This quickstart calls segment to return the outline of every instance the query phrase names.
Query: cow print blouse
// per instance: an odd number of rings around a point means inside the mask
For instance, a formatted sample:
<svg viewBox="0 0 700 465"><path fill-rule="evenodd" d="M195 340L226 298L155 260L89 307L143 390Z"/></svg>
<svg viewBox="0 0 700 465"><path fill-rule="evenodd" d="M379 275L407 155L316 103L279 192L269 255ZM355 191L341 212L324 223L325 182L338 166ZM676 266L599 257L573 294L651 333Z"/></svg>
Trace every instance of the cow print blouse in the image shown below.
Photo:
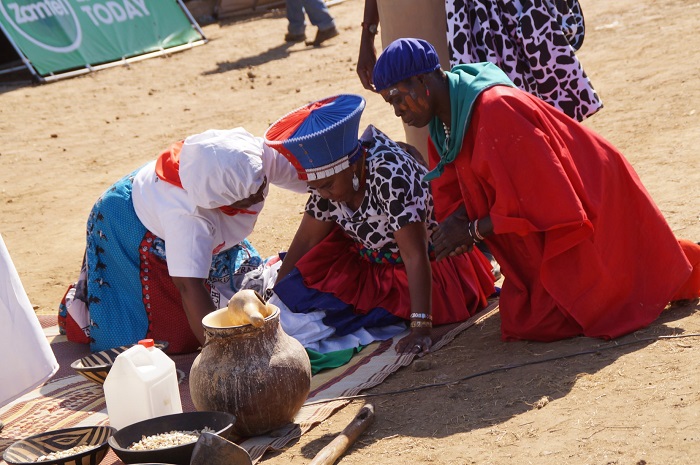
<svg viewBox="0 0 700 465"><path fill-rule="evenodd" d="M349 236L366 248L385 252L398 253L399 249L394 237L394 232L413 222L427 222L428 229L436 225L433 215L433 201L428 182L421 180L428 171L386 135L371 125L365 131L360 140L367 149L366 164L366 189L364 198L359 209L353 212L343 203L324 199L312 189L310 197L306 205L306 212L318 220L327 221L334 221L340 225Z"/></svg>

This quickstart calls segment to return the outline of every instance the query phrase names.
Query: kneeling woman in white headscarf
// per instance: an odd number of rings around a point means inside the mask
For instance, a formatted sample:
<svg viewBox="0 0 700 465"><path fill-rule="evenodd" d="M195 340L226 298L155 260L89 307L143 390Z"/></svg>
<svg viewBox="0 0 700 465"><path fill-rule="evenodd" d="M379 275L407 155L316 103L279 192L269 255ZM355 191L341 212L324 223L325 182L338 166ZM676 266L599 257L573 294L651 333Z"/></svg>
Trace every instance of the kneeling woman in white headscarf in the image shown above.
<svg viewBox="0 0 700 465"><path fill-rule="evenodd" d="M418 161L380 131L370 125L358 141L359 120L366 103L361 96L339 95L306 105L283 117L269 128L264 140L295 164L301 178L306 180L311 192L302 221L279 270L272 301L282 306L282 326L308 348L321 353L349 349L394 336L410 322L411 332L397 344L397 351L422 353L430 350L432 325L463 321L487 305L487 298L495 291L490 262L477 250L435 262L429 230L435 226L432 197L428 183L422 180L427 171Z"/></svg>
<svg viewBox="0 0 700 465"><path fill-rule="evenodd" d="M175 143L155 160L126 176L109 188L96 202L88 218L86 253L79 281L69 290L60 307L59 322L71 341L90 342L93 352L135 343L144 338L167 341L169 353L193 352L205 341L201 320L207 314L225 304L240 287L243 271L260 266L261 258L246 238L252 231L271 184L299 192L306 192L306 185L297 178L295 169L284 157L242 128L229 130L210 130Z"/></svg>

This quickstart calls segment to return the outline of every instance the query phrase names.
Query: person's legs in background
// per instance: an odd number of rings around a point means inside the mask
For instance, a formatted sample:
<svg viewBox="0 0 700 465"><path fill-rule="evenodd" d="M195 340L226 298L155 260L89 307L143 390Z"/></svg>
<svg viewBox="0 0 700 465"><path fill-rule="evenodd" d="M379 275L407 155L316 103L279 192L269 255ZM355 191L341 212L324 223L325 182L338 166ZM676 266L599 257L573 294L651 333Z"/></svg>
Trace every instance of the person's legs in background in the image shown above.
<svg viewBox="0 0 700 465"><path fill-rule="evenodd" d="M305 30L306 25L305 20L304 6L303 4L304 0L286 0L286 14L288 21L288 31L285 37L285 42L301 42L306 39Z"/></svg>
<svg viewBox="0 0 700 465"><path fill-rule="evenodd" d="M313 42L307 42L307 45L319 46L323 42L338 35L339 33L335 25L334 20L325 4L325 0L303 0L304 7L311 23L318 28L316 36Z"/></svg>
<svg viewBox="0 0 700 465"><path fill-rule="evenodd" d="M334 22L334 20L325 4L324 0L286 0L286 4L288 23L288 32L285 36L285 41L290 42L300 42L306 40L305 29L305 12L308 16L311 23L319 29L313 42L307 42L307 45L311 45L318 46L325 41L339 34Z"/></svg>

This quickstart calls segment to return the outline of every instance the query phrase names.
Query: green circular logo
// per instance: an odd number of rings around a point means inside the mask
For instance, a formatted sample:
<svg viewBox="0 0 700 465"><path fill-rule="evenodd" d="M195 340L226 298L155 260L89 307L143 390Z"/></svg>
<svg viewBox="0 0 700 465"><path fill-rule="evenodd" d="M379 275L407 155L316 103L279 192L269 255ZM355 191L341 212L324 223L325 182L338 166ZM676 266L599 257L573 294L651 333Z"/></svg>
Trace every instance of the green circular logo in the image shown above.
<svg viewBox="0 0 700 465"><path fill-rule="evenodd" d="M82 31L76 14L68 0L0 0L0 12L11 26L24 38L35 45L46 50L59 53L68 53L78 48L82 40Z"/></svg>

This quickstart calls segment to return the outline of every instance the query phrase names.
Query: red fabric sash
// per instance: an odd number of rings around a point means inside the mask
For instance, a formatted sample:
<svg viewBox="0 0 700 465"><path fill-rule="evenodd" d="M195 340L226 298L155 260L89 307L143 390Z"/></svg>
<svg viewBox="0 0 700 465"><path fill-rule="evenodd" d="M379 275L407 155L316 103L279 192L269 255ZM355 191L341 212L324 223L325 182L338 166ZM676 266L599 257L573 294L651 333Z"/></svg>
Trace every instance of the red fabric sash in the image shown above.
<svg viewBox="0 0 700 465"><path fill-rule="evenodd" d="M178 187L182 188L182 186L179 174L179 158L182 147L184 143L184 139L174 143L159 155L156 161L156 166L155 170L157 175L160 179Z"/></svg>
<svg viewBox="0 0 700 465"><path fill-rule="evenodd" d="M257 212L245 209L239 209L234 207L228 206L223 206L218 208L225 214L231 216L235 216L235 215L240 213L245 214L257 214Z"/></svg>
<svg viewBox="0 0 700 465"><path fill-rule="evenodd" d="M178 187L183 188L180 178L179 171L179 159L181 150L185 140L181 140L174 143L159 155L156 161L155 171L158 178L162 180ZM218 208L225 214L229 216L234 216L239 213L248 214L257 214L257 212L244 209L240 209L229 206L223 206Z"/></svg>

